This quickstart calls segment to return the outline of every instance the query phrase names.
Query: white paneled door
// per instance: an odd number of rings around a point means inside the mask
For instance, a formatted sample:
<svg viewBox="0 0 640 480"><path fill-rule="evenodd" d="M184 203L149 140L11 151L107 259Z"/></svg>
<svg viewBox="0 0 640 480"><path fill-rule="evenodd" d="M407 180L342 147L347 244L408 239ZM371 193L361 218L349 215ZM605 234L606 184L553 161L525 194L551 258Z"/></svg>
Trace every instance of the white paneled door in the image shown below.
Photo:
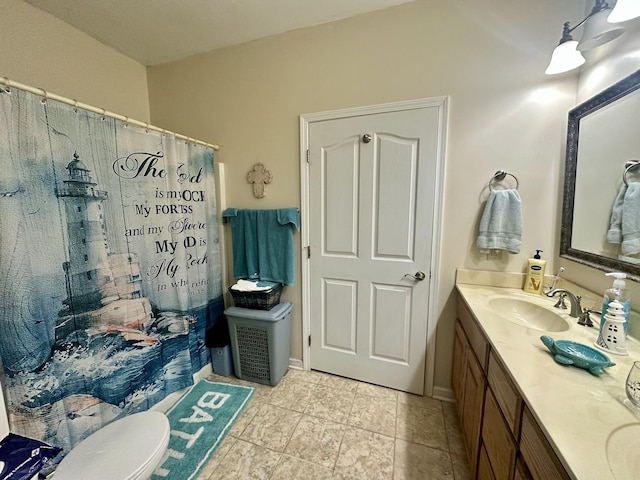
<svg viewBox="0 0 640 480"><path fill-rule="evenodd" d="M435 217L438 159L443 120L441 105L310 122L308 128L309 164L308 228L310 257L308 261L310 334L310 366L314 369L418 394L423 393L427 352L427 333Z"/></svg>

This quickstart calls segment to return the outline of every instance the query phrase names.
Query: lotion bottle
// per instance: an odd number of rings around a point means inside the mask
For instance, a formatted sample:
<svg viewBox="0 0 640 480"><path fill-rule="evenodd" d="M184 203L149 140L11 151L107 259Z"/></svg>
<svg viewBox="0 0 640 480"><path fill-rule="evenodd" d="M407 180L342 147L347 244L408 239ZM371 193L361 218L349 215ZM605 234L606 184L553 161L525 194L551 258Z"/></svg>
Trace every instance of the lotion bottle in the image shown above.
<svg viewBox="0 0 640 480"><path fill-rule="evenodd" d="M544 277L546 262L546 260L541 259L540 253L543 250L536 250L534 257L529 259L528 262L525 282L523 291L534 294L541 294L543 291Z"/></svg>
<svg viewBox="0 0 640 480"><path fill-rule="evenodd" d="M602 312L600 324L600 330L604 326L605 320L605 315L607 314L609 303L615 300L619 302L622 305L624 314L624 334L627 335L628 331L628 325L631 306L631 300L627 290L625 280L627 274L620 272L611 272L604 275L615 277L615 279L611 288L605 290L603 299Z"/></svg>

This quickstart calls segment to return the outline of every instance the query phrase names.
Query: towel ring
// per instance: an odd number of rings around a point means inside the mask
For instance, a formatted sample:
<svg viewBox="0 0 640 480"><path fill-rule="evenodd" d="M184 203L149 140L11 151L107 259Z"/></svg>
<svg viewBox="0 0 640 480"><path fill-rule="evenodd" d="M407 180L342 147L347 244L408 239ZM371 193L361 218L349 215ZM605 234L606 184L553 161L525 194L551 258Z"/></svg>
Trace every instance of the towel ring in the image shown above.
<svg viewBox="0 0 640 480"><path fill-rule="evenodd" d="M516 190L517 190L519 186L519 182L516 176L510 173L503 170L498 170L493 176L490 180L488 184L488 186L489 190L493 191L492 184L495 181L503 181L506 177L508 175L512 177L515 180L516 184Z"/></svg>
<svg viewBox="0 0 640 480"><path fill-rule="evenodd" d="M627 173L630 171L635 169L640 166L640 160L630 160L626 162L625 163L625 169L623 175L623 181L626 186L628 186Z"/></svg>

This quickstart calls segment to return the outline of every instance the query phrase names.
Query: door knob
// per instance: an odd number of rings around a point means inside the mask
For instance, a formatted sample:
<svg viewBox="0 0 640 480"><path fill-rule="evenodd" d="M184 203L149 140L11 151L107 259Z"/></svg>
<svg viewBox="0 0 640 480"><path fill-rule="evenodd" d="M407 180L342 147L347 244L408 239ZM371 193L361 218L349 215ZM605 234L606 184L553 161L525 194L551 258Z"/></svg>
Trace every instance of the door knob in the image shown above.
<svg viewBox="0 0 640 480"><path fill-rule="evenodd" d="M419 271L414 274L415 275L409 274L405 274L404 277L410 277L417 281L421 281L425 279L426 277L425 273L421 271Z"/></svg>
<svg viewBox="0 0 640 480"><path fill-rule="evenodd" d="M373 137L369 134L364 134L362 138L362 140L364 143L368 143L371 142L372 138Z"/></svg>

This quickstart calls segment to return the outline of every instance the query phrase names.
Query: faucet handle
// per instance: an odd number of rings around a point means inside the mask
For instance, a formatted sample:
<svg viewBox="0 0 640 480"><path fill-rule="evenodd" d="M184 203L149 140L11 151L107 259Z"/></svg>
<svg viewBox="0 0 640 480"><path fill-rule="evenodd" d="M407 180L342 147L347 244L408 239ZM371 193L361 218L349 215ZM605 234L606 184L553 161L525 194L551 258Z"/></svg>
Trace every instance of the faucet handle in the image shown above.
<svg viewBox="0 0 640 480"><path fill-rule="evenodd" d="M577 323L580 325L589 327L593 327L594 326L593 322L590 317L591 309L586 307L582 309Z"/></svg>
<svg viewBox="0 0 640 480"><path fill-rule="evenodd" d="M558 300L554 306L556 308L563 309L567 309L567 307L565 303L566 293L560 293L559 296Z"/></svg>

